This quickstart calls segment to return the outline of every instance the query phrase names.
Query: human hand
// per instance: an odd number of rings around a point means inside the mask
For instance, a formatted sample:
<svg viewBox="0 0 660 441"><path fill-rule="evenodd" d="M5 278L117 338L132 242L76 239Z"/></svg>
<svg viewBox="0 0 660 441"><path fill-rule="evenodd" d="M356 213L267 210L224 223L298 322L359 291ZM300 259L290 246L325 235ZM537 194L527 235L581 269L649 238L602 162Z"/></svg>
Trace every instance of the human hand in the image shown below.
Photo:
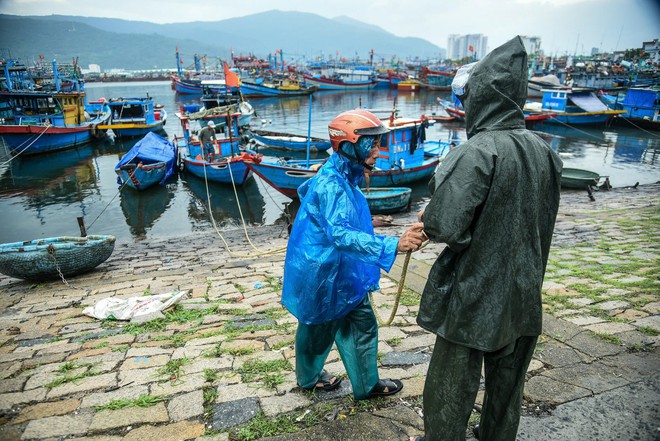
<svg viewBox="0 0 660 441"><path fill-rule="evenodd" d="M419 211L417 216L418 218L418 222L422 223L422 217L425 211L425 207Z"/></svg>
<svg viewBox="0 0 660 441"><path fill-rule="evenodd" d="M413 251L419 249L424 241L428 239L427 238L423 231L424 226L423 223L415 223L407 230L403 233L399 240L397 247L397 252L404 252Z"/></svg>

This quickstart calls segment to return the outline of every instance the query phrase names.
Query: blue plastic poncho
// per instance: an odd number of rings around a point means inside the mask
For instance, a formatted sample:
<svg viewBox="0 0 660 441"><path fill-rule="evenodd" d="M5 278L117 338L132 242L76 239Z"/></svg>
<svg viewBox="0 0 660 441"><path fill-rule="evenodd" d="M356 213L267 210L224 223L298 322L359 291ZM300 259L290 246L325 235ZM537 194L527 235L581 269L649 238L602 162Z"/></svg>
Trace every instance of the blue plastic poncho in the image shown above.
<svg viewBox="0 0 660 441"><path fill-rule="evenodd" d="M370 212L365 198L358 186L364 171L362 166L339 154L333 154L315 177L305 182L298 190L301 204L292 229L285 260L282 303L300 322L307 324L319 324L342 318L362 302L368 292L379 289L380 269L389 270L395 261L398 238L374 234ZM344 149L348 155L355 157L355 147L359 151L361 159L365 159L372 143L363 135L356 146L346 142Z"/></svg>

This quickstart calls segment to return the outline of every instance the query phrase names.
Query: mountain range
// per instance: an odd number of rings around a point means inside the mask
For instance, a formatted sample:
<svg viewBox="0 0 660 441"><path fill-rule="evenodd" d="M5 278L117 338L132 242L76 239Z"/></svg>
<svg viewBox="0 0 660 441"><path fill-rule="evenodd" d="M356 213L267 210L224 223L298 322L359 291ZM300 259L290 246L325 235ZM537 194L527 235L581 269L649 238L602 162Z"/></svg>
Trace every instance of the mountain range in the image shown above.
<svg viewBox="0 0 660 441"><path fill-rule="evenodd" d="M253 54L263 59L281 49L287 61L299 62L321 58L326 59L338 57L368 59L372 49L375 59L438 58L444 53L443 49L421 38L399 37L377 26L364 23L348 17L325 18L315 14L274 10L220 21L163 24L108 18L54 15L46 16L20 16L0 14L0 42L4 57L20 58L26 64L41 55L47 60L56 59L62 63L68 63L77 58L82 67L92 64L99 64L104 72L113 69L139 70L144 69L176 69L175 53L178 47L184 67L193 66L193 54L205 55L212 69L221 60L229 60L232 52L236 55Z"/></svg>

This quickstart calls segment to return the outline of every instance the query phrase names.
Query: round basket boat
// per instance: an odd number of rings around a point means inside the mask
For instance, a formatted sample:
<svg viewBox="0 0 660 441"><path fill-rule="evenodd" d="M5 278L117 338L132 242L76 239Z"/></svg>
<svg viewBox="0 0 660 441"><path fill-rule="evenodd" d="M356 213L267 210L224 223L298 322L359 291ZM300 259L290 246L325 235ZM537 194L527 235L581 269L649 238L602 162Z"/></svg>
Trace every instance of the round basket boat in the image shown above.
<svg viewBox="0 0 660 441"><path fill-rule="evenodd" d="M57 278L61 275L66 277L90 271L106 260L113 253L116 237L108 235L91 235L86 237L71 237L67 236L41 239L23 242L0 244L0 273L17 278L38 281Z"/></svg>

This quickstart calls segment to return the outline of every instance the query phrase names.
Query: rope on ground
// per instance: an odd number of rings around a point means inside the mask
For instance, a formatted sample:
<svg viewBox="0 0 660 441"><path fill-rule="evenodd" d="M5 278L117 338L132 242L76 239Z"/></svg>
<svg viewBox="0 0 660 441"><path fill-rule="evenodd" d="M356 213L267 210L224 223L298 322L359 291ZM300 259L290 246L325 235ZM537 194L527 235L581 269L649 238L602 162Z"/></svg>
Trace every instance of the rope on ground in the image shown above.
<svg viewBox="0 0 660 441"><path fill-rule="evenodd" d="M390 316L387 321L383 321L377 310L377 308L373 300L372 292L369 292L369 296L373 311L377 319L378 323L382 326L388 326L392 323L397 312L400 301L400 299L404 285L408 265L411 257L412 251L408 251L405 258L395 300Z"/></svg>
<svg viewBox="0 0 660 441"><path fill-rule="evenodd" d="M227 159L227 166L229 169L236 201L246 237L251 246L258 252L255 254L241 254L232 251L219 229L212 213L211 199L208 184L208 179L206 171L206 162L203 163L205 186L207 195L207 202L209 214L212 224L216 232L224 244L227 251L232 257L249 258L258 257L258 256L281 253L285 251L287 247L266 251L261 251L253 244L249 237L240 205L231 167L231 163L229 159Z"/></svg>
<svg viewBox="0 0 660 441"><path fill-rule="evenodd" d="M25 151L33 145L42 135L46 133L46 131L53 125L46 123L44 130L31 142L28 145L15 155L11 157L6 161L0 164L0 166L3 166L9 163L19 156ZM20 148L22 144L17 147ZM29 140L27 140L23 142L27 142Z"/></svg>

